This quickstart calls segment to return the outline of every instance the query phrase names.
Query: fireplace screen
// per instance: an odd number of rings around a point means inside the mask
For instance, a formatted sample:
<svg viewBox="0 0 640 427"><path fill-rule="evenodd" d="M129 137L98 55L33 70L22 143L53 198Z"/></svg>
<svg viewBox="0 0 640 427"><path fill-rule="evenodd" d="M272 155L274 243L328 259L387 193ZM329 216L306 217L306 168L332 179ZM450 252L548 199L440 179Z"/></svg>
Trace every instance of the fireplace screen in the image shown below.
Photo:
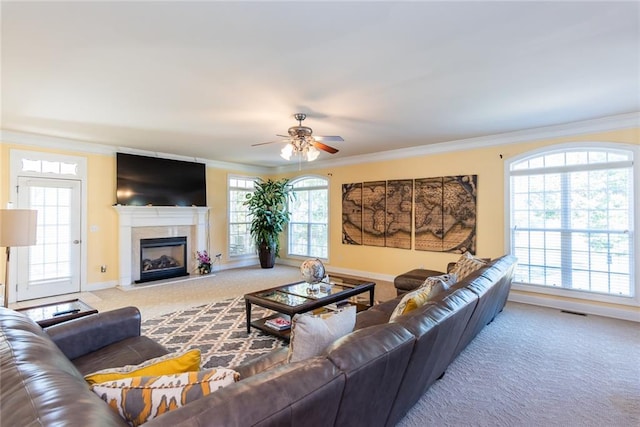
<svg viewBox="0 0 640 427"><path fill-rule="evenodd" d="M140 279L135 283L140 283L145 282L188 275L186 265L187 255L186 244L187 242L186 237L172 237L168 238L140 239Z"/></svg>

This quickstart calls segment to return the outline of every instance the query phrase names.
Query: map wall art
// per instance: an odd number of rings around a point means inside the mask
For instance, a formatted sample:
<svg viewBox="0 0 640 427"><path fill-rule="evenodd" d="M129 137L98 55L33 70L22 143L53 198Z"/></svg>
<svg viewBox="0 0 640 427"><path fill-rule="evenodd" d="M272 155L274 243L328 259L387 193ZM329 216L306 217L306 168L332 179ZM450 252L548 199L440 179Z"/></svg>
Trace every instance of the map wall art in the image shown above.
<svg viewBox="0 0 640 427"><path fill-rule="evenodd" d="M343 244L379 246L407 249L411 249L413 236L415 250L462 253L468 251L475 255L476 243L476 217L477 175L456 176L343 184L342 189L342 224Z"/></svg>

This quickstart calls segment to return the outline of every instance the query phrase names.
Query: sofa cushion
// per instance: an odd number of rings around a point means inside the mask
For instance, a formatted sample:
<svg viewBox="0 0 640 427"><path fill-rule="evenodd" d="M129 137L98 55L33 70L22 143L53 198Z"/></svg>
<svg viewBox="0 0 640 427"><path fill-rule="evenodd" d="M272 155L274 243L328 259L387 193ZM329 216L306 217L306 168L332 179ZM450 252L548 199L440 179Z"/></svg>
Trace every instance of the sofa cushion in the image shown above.
<svg viewBox="0 0 640 427"><path fill-rule="evenodd" d="M125 378L92 385L92 390L131 425L137 426L169 411L178 408L239 380L239 375L235 371L224 368L217 368L202 371L160 376L145 376Z"/></svg>
<svg viewBox="0 0 640 427"><path fill-rule="evenodd" d="M402 294L415 289L422 285L427 277L434 276L438 276L444 274L443 272L434 270L422 269L414 269L395 277L394 284L398 295Z"/></svg>
<svg viewBox="0 0 640 427"><path fill-rule="evenodd" d="M0 308L0 401L1 425L12 426L42 425L46 426L61 425L75 425L126 426L125 422L111 410L91 391L79 372L45 332L34 322L22 314L5 308Z"/></svg>
<svg viewBox="0 0 640 427"><path fill-rule="evenodd" d="M241 380L210 395L152 420L144 425L165 427L186 426L228 427L233 426L290 426L321 427L334 426L337 410L343 394L345 376L334 364L324 357L316 357L299 362L281 365Z"/></svg>
<svg viewBox="0 0 640 427"><path fill-rule="evenodd" d="M179 353L173 353L151 359L137 365L126 365L122 367L106 369L89 374L84 377L89 384L101 383L126 378L141 376L157 376L182 373L200 370L201 358L201 353L199 349L192 349Z"/></svg>
<svg viewBox="0 0 640 427"><path fill-rule="evenodd" d="M161 356L170 352L160 344L148 337L144 336L137 336L128 338L101 348L93 352L71 360L72 364L84 375L86 375L100 370L119 367L127 365L137 365L149 359Z"/></svg>
<svg viewBox="0 0 640 427"><path fill-rule="evenodd" d="M386 323L355 331L335 341L327 350L327 358L339 368L344 374L346 381L336 422L328 425L347 426L379 426L384 425L402 379L415 342L414 336L397 323Z"/></svg>
<svg viewBox="0 0 640 427"><path fill-rule="evenodd" d="M451 269L450 274L456 274L460 281L471 273L481 268L487 264L484 260L475 257L468 252L465 252L456 263L454 267Z"/></svg>
<svg viewBox="0 0 640 427"><path fill-rule="evenodd" d="M391 321L398 317L398 316L406 314L426 304L436 296L445 291L456 282L456 274L444 274L446 275L434 276L426 278L422 286L417 289L406 294L403 297L392 313L389 320Z"/></svg>
<svg viewBox="0 0 640 427"><path fill-rule="evenodd" d="M322 354L326 347L337 339L353 331L355 325L356 311L356 306L348 306L342 310L325 318L308 314L299 315L295 315L292 320L289 350L287 362L293 362L307 359Z"/></svg>

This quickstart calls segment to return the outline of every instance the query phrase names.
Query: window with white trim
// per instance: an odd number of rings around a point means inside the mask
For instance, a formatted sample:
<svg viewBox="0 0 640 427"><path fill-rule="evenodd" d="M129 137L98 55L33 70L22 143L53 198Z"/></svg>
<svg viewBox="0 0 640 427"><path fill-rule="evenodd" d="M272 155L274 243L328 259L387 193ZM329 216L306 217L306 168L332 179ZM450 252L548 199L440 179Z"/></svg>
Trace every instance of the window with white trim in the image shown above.
<svg viewBox="0 0 640 427"><path fill-rule="evenodd" d="M321 177L303 177L290 182L295 196L289 205L291 216L288 228L288 255L315 257L324 259L328 258L328 229L329 201L328 180Z"/></svg>
<svg viewBox="0 0 640 427"><path fill-rule="evenodd" d="M229 202L229 220L228 224L229 230L229 243L228 252L231 257L235 256L250 255L255 254L255 247L250 236L251 219L248 208L244 203L246 200L246 196L254 191L255 178L232 176L228 176Z"/></svg>
<svg viewBox="0 0 640 427"><path fill-rule="evenodd" d="M510 185L510 238L511 252L519 259L514 282L577 291L623 297L634 297L634 207L633 196L634 166L633 151L596 146L588 148L551 149L513 162L509 165Z"/></svg>

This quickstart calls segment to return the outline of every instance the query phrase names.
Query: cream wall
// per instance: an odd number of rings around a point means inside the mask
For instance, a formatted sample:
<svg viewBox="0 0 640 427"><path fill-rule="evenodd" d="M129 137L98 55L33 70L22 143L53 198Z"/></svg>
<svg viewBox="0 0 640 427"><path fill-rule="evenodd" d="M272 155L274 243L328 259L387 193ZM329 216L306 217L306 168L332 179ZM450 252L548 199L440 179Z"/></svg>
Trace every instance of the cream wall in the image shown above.
<svg viewBox="0 0 640 427"><path fill-rule="evenodd" d="M477 254L482 257L496 257L505 253L504 182L504 164L506 160L545 146L569 142L615 142L640 145L640 128L599 133L474 149L470 146L467 150L354 165L306 170L272 177L286 176L291 178L310 174L326 176L330 179L330 235L328 268L333 271L355 274L366 274L374 278L390 280L396 275L413 268L446 269L446 264L458 258L455 254L341 244L341 186L346 183L398 179L406 179L469 174L478 174ZM115 156L95 154L81 150L54 150L0 142L0 202L4 207L8 201L9 185L9 152L11 148L52 152L86 157L88 161L87 216L87 283L83 284L83 290L118 284L118 217L112 205L115 201ZM257 259L231 260L227 253L227 182L229 174L244 176L255 175L245 171L207 167L207 194L210 211L209 248L212 254L223 253L222 265L217 268L229 268L249 263L257 264ZM283 257L280 262L299 266L300 259ZM100 265L107 265L107 273L100 273Z"/></svg>
<svg viewBox="0 0 640 427"><path fill-rule="evenodd" d="M496 258L505 253L504 170L505 161L515 156L549 145L571 142L616 142L640 145L639 129L627 130L585 135L475 149L423 156L405 159L385 161L340 167L310 170L283 175L292 178L306 174L313 174L330 177L330 225L329 266L334 269L345 269L378 274L378 277L388 278L414 268L445 270L448 262L456 260L460 255L401 249L341 244L341 185L347 183L381 180L404 179L473 174L478 175L477 218L477 256ZM293 264L299 260L290 260Z"/></svg>

